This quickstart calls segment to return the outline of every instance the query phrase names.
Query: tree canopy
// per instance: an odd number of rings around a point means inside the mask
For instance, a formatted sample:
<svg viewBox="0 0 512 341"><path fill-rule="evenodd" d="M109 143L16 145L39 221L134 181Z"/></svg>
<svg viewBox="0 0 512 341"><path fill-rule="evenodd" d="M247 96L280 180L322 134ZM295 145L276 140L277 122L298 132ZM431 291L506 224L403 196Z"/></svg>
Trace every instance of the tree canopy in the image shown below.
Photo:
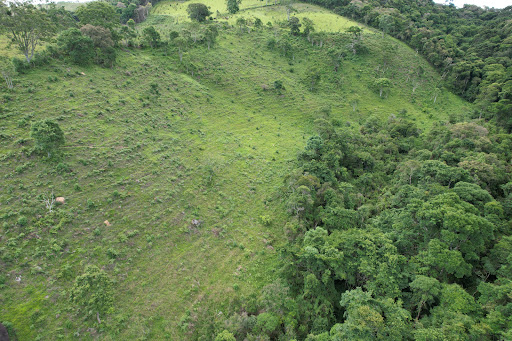
<svg viewBox="0 0 512 341"><path fill-rule="evenodd" d="M56 26L51 20L47 12L38 8L29 2L21 2L15 1L6 6L0 7L0 32L6 32L12 43L24 54L26 61L30 63L34 55L35 49L42 44L42 42L48 39L54 35L56 30Z"/></svg>
<svg viewBox="0 0 512 341"><path fill-rule="evenodd" d="M209 10L207 6L201 3L193 3L188 5L187 9L187 13L188 13L191 20L194 20L200 22L204 22L208 16L212 14Z"/></svg>

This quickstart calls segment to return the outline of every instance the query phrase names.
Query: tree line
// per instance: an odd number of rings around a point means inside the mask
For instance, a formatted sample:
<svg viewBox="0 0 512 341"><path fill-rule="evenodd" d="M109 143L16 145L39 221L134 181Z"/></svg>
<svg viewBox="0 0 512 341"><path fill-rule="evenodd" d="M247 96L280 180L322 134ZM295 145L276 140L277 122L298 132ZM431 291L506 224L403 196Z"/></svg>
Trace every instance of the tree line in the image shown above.
<svg viewBox="0 0 512 341"><path fill-rule="evenodd" d="M446 83L454 92L477 105L474 116L496 120L510 132L512 128L512 46L512 27L510 23L512 16L512 6L503 9L483 8L473 5L466 5L462 8L457 8L452 4L448 6L436 4L432 1L406 0L390 1L364 0L360 1L338 0L306 0L330 9L336 13L372 26L405 42L424 56L439 71Z"/></svg>

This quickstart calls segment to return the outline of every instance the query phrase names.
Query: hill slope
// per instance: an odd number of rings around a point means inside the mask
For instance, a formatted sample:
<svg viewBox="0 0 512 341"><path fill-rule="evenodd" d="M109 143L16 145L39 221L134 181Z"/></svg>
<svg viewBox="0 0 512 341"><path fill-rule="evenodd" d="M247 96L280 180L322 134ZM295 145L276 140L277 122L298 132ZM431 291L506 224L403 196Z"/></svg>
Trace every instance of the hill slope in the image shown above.
<svg viewBox="0 0 512 341"><path fill-rule="evenodd" d="M275 24L273 28L253 29L248 33L226 25L213 49L200 44L186 51L181 62L174 48L123 50L114 69L81 68L57 61L17 77L14 91L2 88L0 134L1 163L0 214L2 218L1 265L5 270L0 291L0 319L11 322L20 339L84 336L106 339L162 338L183 339L193 327L195 318L225 313L236 306L236 300L260 289L274 279L279 245L283 243L287 213L279 195L284 176L293 169L296 154L314 132L314 120L326 114L344 124L358 127L371 114L385 120L391 115L409 117L426 130L434 121L470 111L472 106L439 87L440 77L415 52L393 39L366 30L362 39L369 52L361 55L346 55L335 71L331 52L342 48L339 35L324 35L314 46L304 37L293 37ZM102 325L83 317L69 301L69 289L88 263L104 268L116 282L114 310L102 318ZM65 133L66 144L58 161L31 154L30 123L45 118L56 119ZM140 29L153 24L166 38L170 30L180 30L189 25L163 9L171 3L161 2ZM314 19L328 17L341 24L331 32L341 31L354 23L315 7L296 4L301 15ZM239 15L275 17L275 23L286 18L285 10L276 7L241 11ZM49 215L41 199L52 194L65 197L66 203ZM269 48L270 40L290 42L292 52L286 56L279 47ZM374 84L377 78L389 78L390 84L381 98ZM311 91L309 70L316 69L320 77ZM285 89L273 89L276 81L283 83ZM326 24L318 21L318 31Z"/></svg>

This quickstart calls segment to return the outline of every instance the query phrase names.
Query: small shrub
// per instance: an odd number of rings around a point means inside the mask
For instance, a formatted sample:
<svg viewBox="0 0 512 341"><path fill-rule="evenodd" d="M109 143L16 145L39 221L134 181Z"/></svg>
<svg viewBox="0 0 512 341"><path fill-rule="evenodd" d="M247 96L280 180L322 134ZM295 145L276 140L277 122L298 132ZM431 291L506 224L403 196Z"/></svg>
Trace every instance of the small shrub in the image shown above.
<svg viewBox="0 0 512 341"><path fill-rule="evenodd" d="M26 226L28 222L28 219L24 216L20 216L17 221L18 225L22 226Z"/></svg>

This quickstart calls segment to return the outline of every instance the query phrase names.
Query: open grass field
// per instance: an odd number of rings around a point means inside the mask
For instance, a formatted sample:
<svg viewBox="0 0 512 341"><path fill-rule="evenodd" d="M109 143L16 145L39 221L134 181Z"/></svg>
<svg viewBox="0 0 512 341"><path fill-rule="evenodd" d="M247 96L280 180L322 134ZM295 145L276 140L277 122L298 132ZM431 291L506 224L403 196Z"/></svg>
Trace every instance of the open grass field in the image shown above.
<svg viewBox="0 0 512 341"><path fill-rule="evenodd" d="M200 0L199 3L203 3L210 7L213 17L220 21L227 20L231 25L235 25L237 18L242 17L252 20L259 18L265 25L269 22L273 24L286 21L287 17L287 12L285 6L269 4L265 2L257 0L243 1L240 6L240 12L232 15L227 12L225 1L219 0L212 1L206 0ZM335 14L321 7L309 4L298 3L294 3L290 15L295 16L300 19L307 17L315 22L317 31L334 33L337 32L343 32L351 26L360 26L366 33L373 32L371 29L353 21ZM151 10L154 16L162 15L169 16L174 22L189 22L190 20L186 11L188 4L187 2L166 1L161 1Z"/></svg>
<svg viewBox="0 0 512 341"><path fill-rule="evenodd" d="M0 276L0 320L12 322L20 340L72 338L115 340L132 339L188 339L198 318L222 318L236 300L259 290L275 278L279 246L283 243L288 214L279 193L284 177L292 170L297 153L314 132L313 121L326 113L343 124L357 127L373 114L385 121L394 115L409 117L425 130L436 120L471 111L471 106L444 89L432 100L440 79L433 69L413 51L393 39L365 31L363 39L369 53L345 59L336 72L329 58L329 44L312 46L304 37L290 38L295 48L291 59L265 46L270 38L285 39L289 34L276 28L245 32L226 26L212 50L200 45L186 51L181 62L173 49L123 49L114 68L82 68L60 61L15 77L15 90L0 89L0 212L2 235L0 242L0 265L7 270ZM94 319L84 319L69 301L69 290L76 276L82 273L86 263L103 267L116 282L115 307L99 326ZM67 137L61 158L53 161L31 154L30 123L47 117L57 121ZM162 2L153 9L153 14L138 29L153 24L166 39L171 29L182 29L184 4ZM317 31L338 32L354 23L314 7L296 3L297 15L309 17L317 23ZM285 20L287 14L278 7L247 8L264 4L259 1L243 1L241 15L262 18L263 22ZM42 199L52 193L67 200L52 214L48 214ZM372 85L376 76L390 78L389 95L382 98ZM313 92L305 79L308 71L315 66L322 76ZM224 11L224 1L207 2L214 10ZM285 90L274 90L274 81L281 81Z"/></svg>

